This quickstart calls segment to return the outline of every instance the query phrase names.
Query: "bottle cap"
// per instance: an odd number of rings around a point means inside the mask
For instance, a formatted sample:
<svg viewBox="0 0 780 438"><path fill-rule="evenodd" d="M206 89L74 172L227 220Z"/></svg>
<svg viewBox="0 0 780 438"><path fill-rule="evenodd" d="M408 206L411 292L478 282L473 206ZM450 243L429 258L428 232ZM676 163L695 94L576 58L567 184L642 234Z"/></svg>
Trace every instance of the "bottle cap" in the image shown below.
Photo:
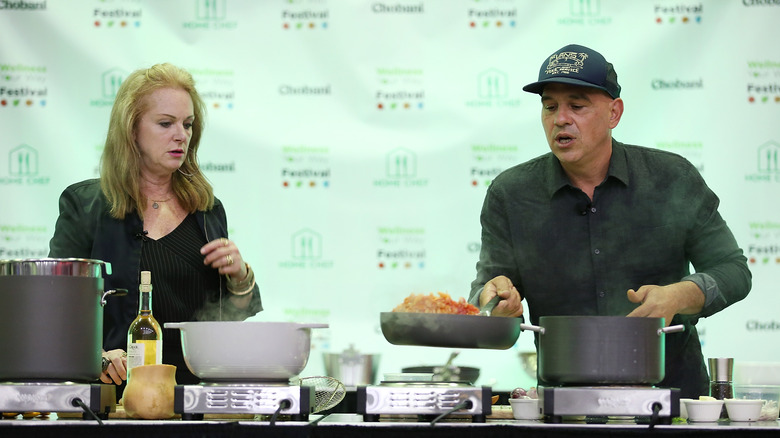
<svg viewBox="0 0 780 438"><path fill-rule="evenodd" d="M710 375L710 381L715 382L732 382L733 366L734 358L708 358L708 362Z"/></svg>
<svg viewBox="0 0 780 438"><path fill-rule="evenodd" d="M141 271L141 275L140 279L142 285L150 285L151 283L151 272L149 271Z"/></svg>

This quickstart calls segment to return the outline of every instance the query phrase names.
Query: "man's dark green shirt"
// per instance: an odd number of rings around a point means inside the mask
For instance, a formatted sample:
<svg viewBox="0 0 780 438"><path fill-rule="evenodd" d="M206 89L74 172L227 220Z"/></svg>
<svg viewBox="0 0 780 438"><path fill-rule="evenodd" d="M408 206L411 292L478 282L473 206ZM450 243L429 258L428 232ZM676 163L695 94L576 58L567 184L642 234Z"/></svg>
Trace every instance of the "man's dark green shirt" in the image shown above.
<svg viewBox="0 0 780 438"><path fill-rule="evenodd" d="M696 168L681 156L665 151L623 144L614 140L607 178L595 189L592 202L585 193L571 185L557 158L550 153L503 171L488 189L481 214L482 243L476 278L472 284L470 302L475 303L485 283L500 274L509 277L527 303L527 314L534 325L545 315L628 315L637 305L627 300L626 291L645 285L663 285L689 280L697 284L705 294L705 306L698 315L676 315L671 324L685 324L685 332L666 335L666 378L658 386L680 388L682 397L708 396L708 378L695 325L699 318L709 316L746 297L751 287L751 276L746 259L727 225L718 212L719 199L708 187Z"/></svg>

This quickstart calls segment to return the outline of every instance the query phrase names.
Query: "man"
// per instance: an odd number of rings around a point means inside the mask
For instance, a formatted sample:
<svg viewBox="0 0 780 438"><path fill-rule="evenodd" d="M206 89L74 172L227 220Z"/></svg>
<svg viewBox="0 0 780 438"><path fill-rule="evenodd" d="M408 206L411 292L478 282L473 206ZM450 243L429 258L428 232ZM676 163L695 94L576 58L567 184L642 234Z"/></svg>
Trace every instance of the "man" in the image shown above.
<svg viewBox="0 0 780 438"><path fill-rule="evenodd" d="M542 123L551 152L500 173L488 189L481 214L482 247L469 302L481 306L497 294L502 298L492 315L516 317L523 314L522 298L526 300L533 325L546 315L627 315L633 317L664 317L666 325L685 324L685 332L666 335L666 378L657 386L681 388L681 398L708 395L708 378L695 325L700 317L707 317L744 298L751 288L751 275L741 249L717 209L719 200L688 160L668 152L620 143L612 138L612 130L618 125L624 108L614 68L597 51L578 45L568 45L555 52L541 66L538 81L523 87L525 91L542 95ZM697 272L690 274L691 263Z"/></svg>

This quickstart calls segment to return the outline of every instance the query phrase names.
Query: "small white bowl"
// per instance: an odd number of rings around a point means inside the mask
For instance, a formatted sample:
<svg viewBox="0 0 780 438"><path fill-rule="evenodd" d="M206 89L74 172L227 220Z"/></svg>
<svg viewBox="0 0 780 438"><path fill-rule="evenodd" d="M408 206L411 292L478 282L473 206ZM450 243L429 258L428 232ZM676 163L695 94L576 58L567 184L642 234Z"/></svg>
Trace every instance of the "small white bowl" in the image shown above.
<svg viewBox="0 0 780 438"><path fill-rule="evenodd" d="M520 420L537 420L541 418L541 411L538 403L538 399L522 398L510 398L509 400L512 410L514 418Z"/></svg>
<svg viewBox="0 0 780 438"><path fill-rule="evenodd" d="M756 421L760 418L764 400L738 399L726 399L725 403L728 415L730 420L736 422L749 422Z"/></svg>
<svg viewBox="0 0 780 438"><path fill-rule="evenodd" d="M694 399L688 398L681 398L680 401L680 418L684 419L688 419L688 414L686 406L686 401L689 401Z"/></svg>
<svg viewBox="0 0 780 438"><path fill-rule="evenodd" d="M685 400L686 408L689 422L718 422L724 404L724 400Z"/></svg>

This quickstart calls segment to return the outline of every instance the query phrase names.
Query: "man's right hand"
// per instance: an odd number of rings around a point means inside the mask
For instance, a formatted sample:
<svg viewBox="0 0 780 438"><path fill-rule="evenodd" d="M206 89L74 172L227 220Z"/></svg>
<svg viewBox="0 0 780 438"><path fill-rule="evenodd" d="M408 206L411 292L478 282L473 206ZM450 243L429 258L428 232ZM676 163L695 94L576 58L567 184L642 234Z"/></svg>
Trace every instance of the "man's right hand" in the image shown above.
<svg viewBox="0 0 780 438"><path fill-rule="evenodd" d="M491 313L491 316L518 317L522 315L524 310L522 304L522 300L517 289L513 285L510 279L505 276L497 276L485 284L479 299L480 307L482 307L497 294L501 299Z"/></svg>

